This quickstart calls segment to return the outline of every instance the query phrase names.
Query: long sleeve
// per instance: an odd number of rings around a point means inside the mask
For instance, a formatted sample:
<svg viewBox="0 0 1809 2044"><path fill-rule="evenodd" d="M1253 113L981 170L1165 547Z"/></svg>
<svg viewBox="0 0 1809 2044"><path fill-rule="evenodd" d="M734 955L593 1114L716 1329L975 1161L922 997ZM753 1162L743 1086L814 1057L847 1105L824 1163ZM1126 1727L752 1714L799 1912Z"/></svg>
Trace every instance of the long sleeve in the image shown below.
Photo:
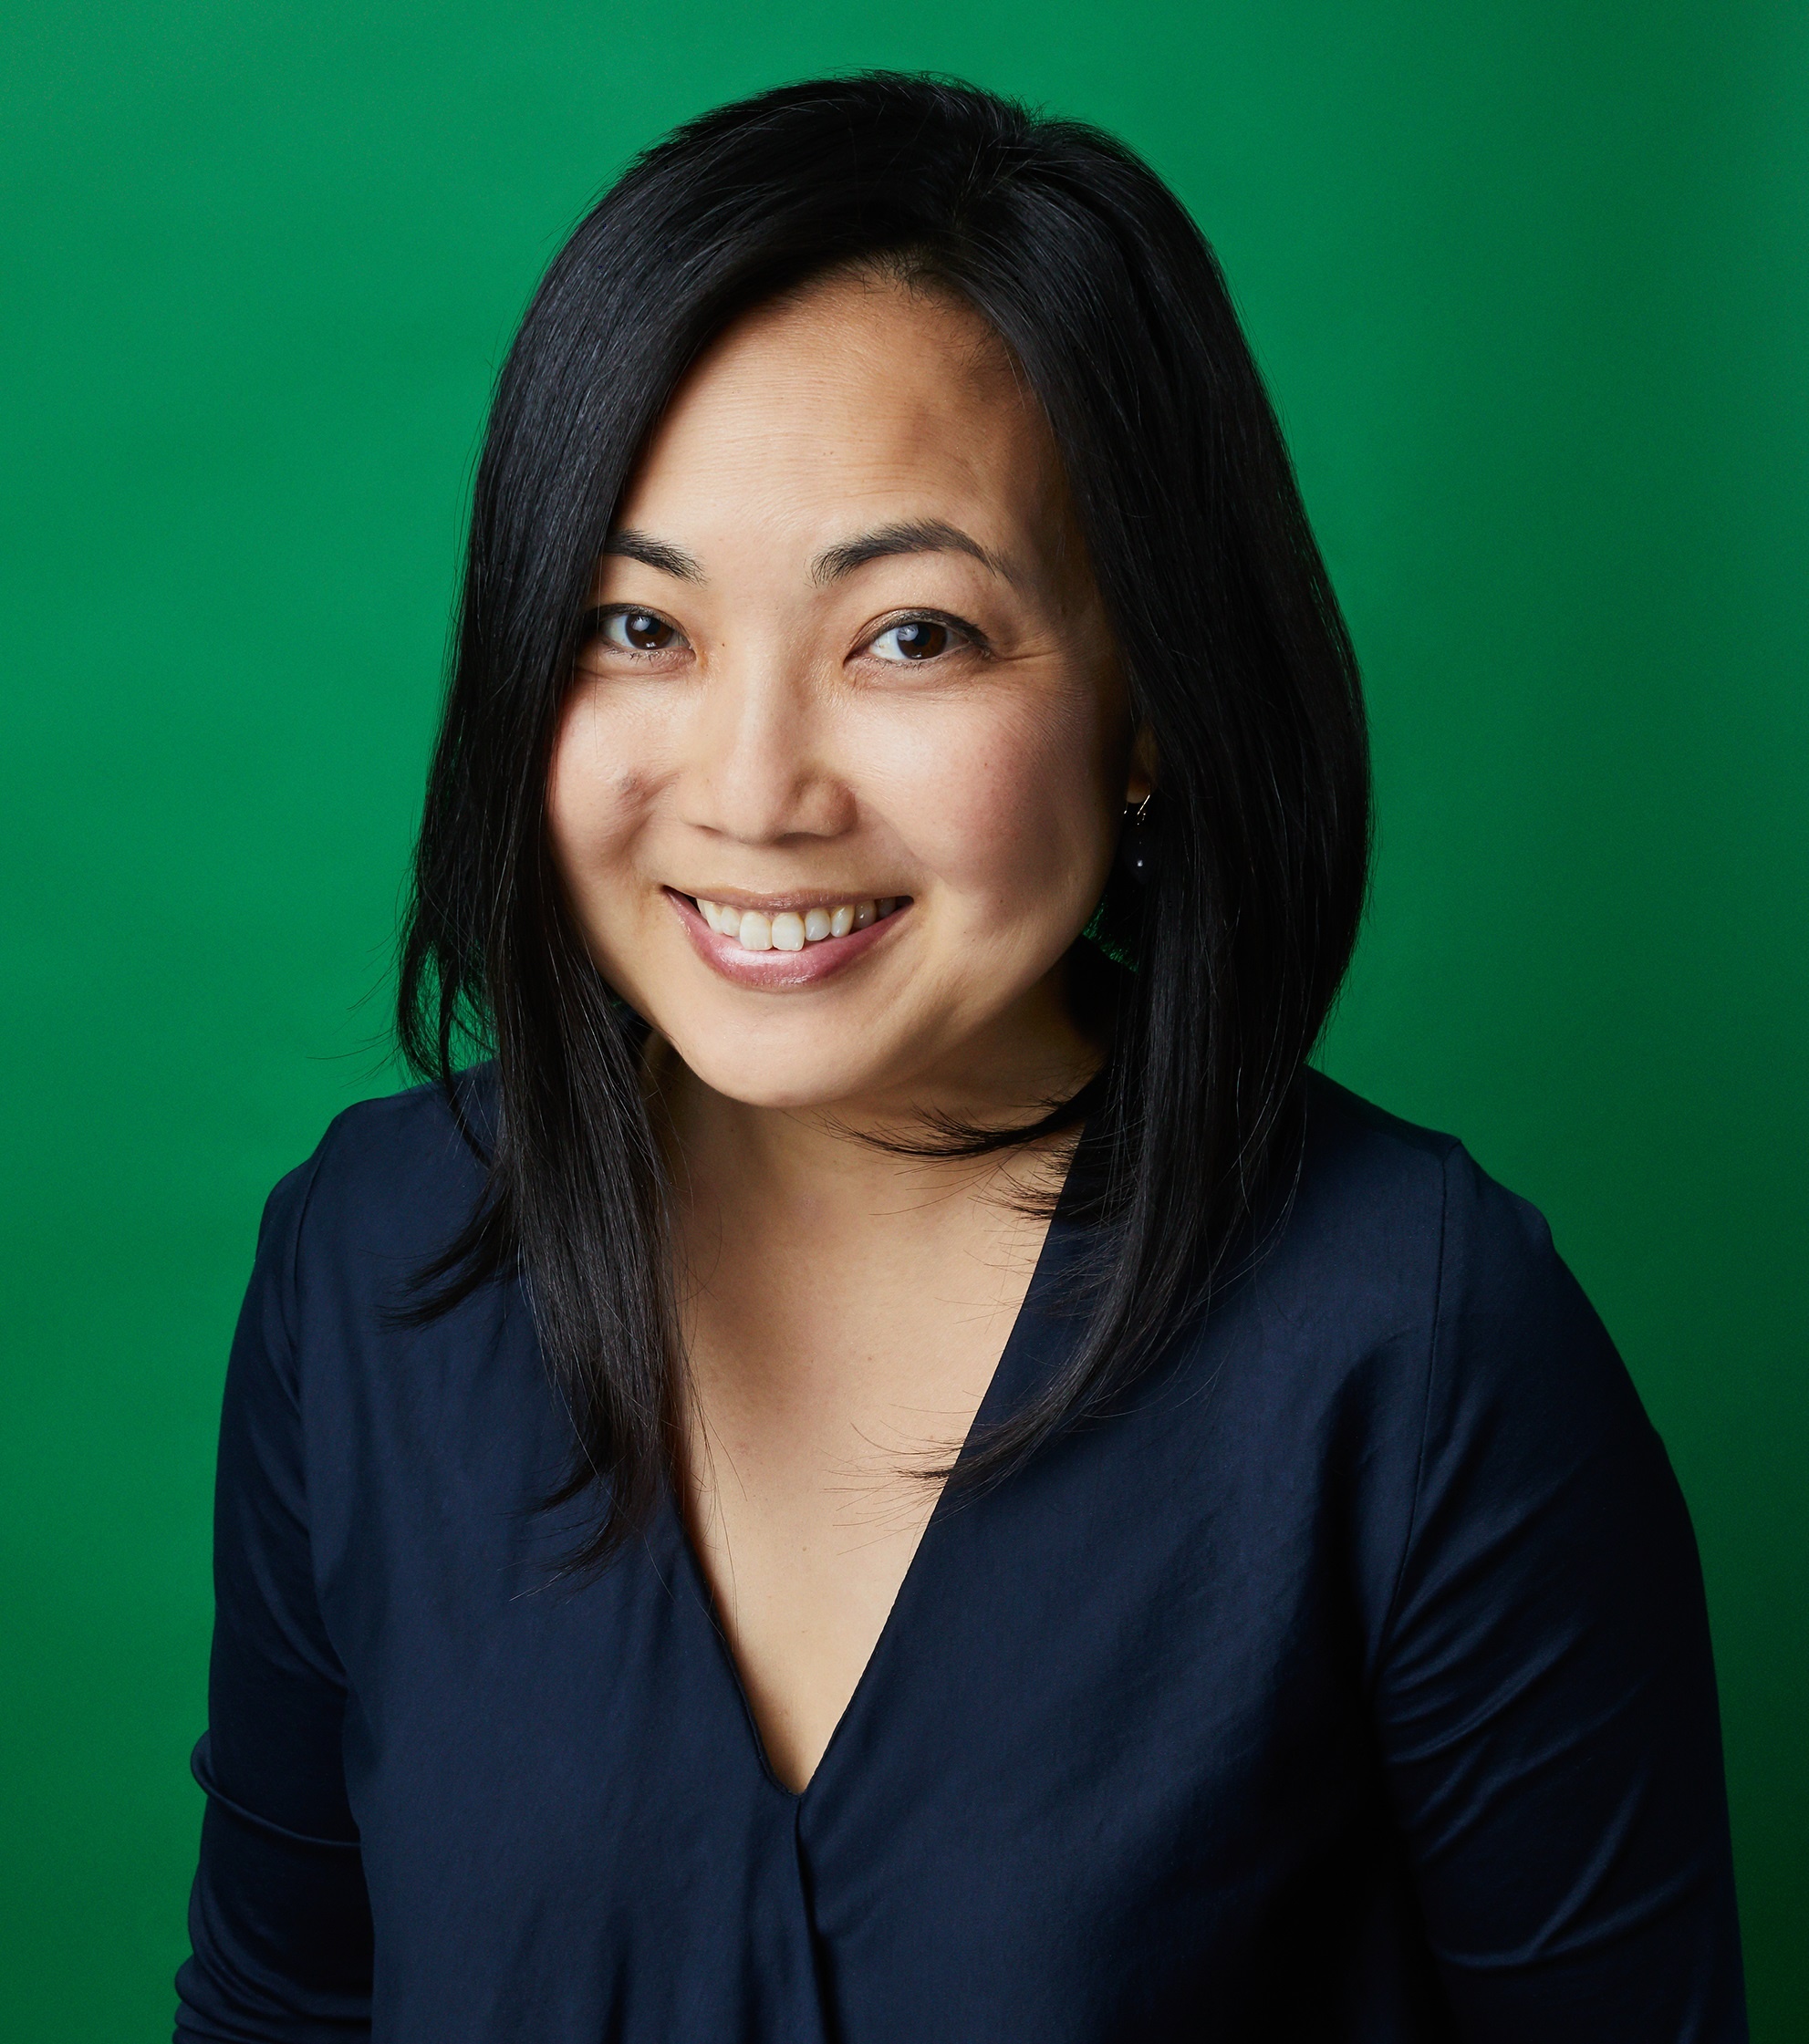
<svg viewBox="0 0 1809 2044"><path fill-rule="evenodd" d="M371 1931L357 1832L347 1800L340 1749L346 1683L319 1617L312 1574L299 1392L294 1375L296 1242L315 1173L311 1164L279 1184L265 1210L254 1272L232 1351L224 1406L215 1509L215 1627L210 1672L208 1730L194 1752L194 1774L208 1796L189 1920L193 1955L179 1972L176 2037L185 2044L307 2044L369 2036Z"/></svg>
<svg viewBox="0 0 1809 2044"><path fill-rule="evenodd" d="M1466 2043L1733 2044L1746 2035L1715 1688L1694 1535L1666 1455L1604 1330L1554 1252L1543 1222L1454 1151L1450 1159L1440 1302L1413 1514L1376 1676L1375 1705L1392 1797L1413 1862L1425 1925Z"/></svg>
<svg viewBox="0 0 1809 2044"><path fill-rule="evenodd" d="M674 1499L607 1568L574 1583L555 1573L584 1515L540 1510L570 1439L519 1283L488 1285L424 1326L399 1319L397 1285L469 1218L483 1174L440 1095L425 1089L342 1115L317 1160L273 1196L228 1375L220 1457L216 1623L208 1731L196 1764L209 1793L179 2043L691 2044L689 2040L1157 2044L1201 2034L1451 2044L1741 2044L1745 2032L1714 1689L1700 1572L1682 1499L1617 1356L1533 1212L1485 1179L1455 1146L1323 1090L1289 1224L1271 1250L1107 1416L931 1521L871 1661L803 1799L772 1778ZM1055 1227L983 1409L1008 1416L1072 1358L1071 1274L1093 1240Z"/></svg>

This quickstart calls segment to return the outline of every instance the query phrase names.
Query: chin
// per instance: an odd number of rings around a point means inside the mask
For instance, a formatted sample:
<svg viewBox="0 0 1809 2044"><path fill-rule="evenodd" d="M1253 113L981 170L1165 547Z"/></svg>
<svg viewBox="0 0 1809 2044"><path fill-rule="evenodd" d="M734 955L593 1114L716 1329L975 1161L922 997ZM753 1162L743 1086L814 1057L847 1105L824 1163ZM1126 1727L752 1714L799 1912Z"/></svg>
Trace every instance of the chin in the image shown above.
<svg viewBox="0 0 1809 2044"><path fill-rule="evenodd" d="M803 1045L757 1053L744 1043L732 1046L676 1044L681 1060L698 1080L722 1096L752 1107L796 1110L831 1110L842 1103L870 1096L885 1088L885 1074L870 1059L838 1059L818 1048Z"/></svg>

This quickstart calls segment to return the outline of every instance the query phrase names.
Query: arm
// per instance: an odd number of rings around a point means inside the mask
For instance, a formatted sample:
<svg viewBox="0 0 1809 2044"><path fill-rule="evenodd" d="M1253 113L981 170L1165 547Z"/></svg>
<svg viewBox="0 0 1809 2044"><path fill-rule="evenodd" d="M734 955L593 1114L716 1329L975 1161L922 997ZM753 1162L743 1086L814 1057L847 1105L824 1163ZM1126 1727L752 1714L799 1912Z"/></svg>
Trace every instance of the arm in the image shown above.
<svg viewBox="0 0 1809 2044"><path fill-rule="evenodd" d="M311 1572L299 1404L294 1375L294 1247L314 1175L310 1165L281 1183L266 1207L253 1277L232 1350L224 1406L215 1506L216 1620L210 1674L209 1729L195 1751L194 1771L208 1798L189 1920L193 1955L178 1974L180 2044L305 2044L369 2037L371 1935L357 1831L347 1803L339 1748L346 1684L317 1612Z"/></svg>
<svg viewBox="0 0 1809 2044"><path fill-rule="evenodd" d="M1556 1255L1542 1220L1455 1152L1450 1159L1440 1294L1415 1506L1376 1676L1375 1705L1391 1794L1414 1868L1423 1916L1461 2036L1473 2044L1736 2044L1746 2033L1714 1681L1699 1561L1688 1516L1664 1452L1602 1327Z"/></svg>

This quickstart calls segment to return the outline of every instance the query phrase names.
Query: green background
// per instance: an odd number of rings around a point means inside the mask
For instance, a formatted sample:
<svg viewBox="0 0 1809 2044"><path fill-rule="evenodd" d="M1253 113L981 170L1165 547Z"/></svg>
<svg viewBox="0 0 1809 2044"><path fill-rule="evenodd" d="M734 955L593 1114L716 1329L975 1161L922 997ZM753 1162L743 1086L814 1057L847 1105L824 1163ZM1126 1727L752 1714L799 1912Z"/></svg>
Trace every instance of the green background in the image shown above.
<svg viewBox="0 0 1809 2044"><path fill-rule="evenodd" d="M872 64L950 69L1118 130L1174 182L1219 247L1282 410L1373 691L1382 848L1368 934L1325 1061L1395 1110L1461 1134L1489 1169L1538 1201L1624 1349L1693 1504L1714 1613L1757 2037L1809 2038L1809 1741L1805 1741L1804 877L1809 16L1799 5L1430 5L1034 0L750 5L99 1L12 9L0 29L5 108L0 427L6 1068L0 1714L5 1728L1 2029L39 2044L165 2036L200 1803L184 1767L203 1715L212 1437L224 1353L263 1193L347 1100L386 1088L385 992L399 891L433 712L461 516L488 387L513 322L564 231L629 151L705 104L811 71Z"/></svg>

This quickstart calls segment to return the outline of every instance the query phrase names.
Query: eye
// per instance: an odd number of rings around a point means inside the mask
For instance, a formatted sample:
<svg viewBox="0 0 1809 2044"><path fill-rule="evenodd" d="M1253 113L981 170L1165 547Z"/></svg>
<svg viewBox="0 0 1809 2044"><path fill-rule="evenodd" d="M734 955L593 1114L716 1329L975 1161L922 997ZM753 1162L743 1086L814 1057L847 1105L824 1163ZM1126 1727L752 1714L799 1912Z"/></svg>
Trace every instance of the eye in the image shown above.
<svg viewBox="0 0 1809 2044"><path fill-rule="evenodd" d="M591 638L607 648L633 654L662 652L684 643L681 632L668 620L650 611L627 606L600 611L595 619Z"/></svg>
<svg viewBox="0 0 1809 2044"><path fill-rule="evenodd" d="M885 628L868 645L868 650L882 660L900 664L935 659L969 638L952 622L931 617L919 617L899 621Z"/></svg>

